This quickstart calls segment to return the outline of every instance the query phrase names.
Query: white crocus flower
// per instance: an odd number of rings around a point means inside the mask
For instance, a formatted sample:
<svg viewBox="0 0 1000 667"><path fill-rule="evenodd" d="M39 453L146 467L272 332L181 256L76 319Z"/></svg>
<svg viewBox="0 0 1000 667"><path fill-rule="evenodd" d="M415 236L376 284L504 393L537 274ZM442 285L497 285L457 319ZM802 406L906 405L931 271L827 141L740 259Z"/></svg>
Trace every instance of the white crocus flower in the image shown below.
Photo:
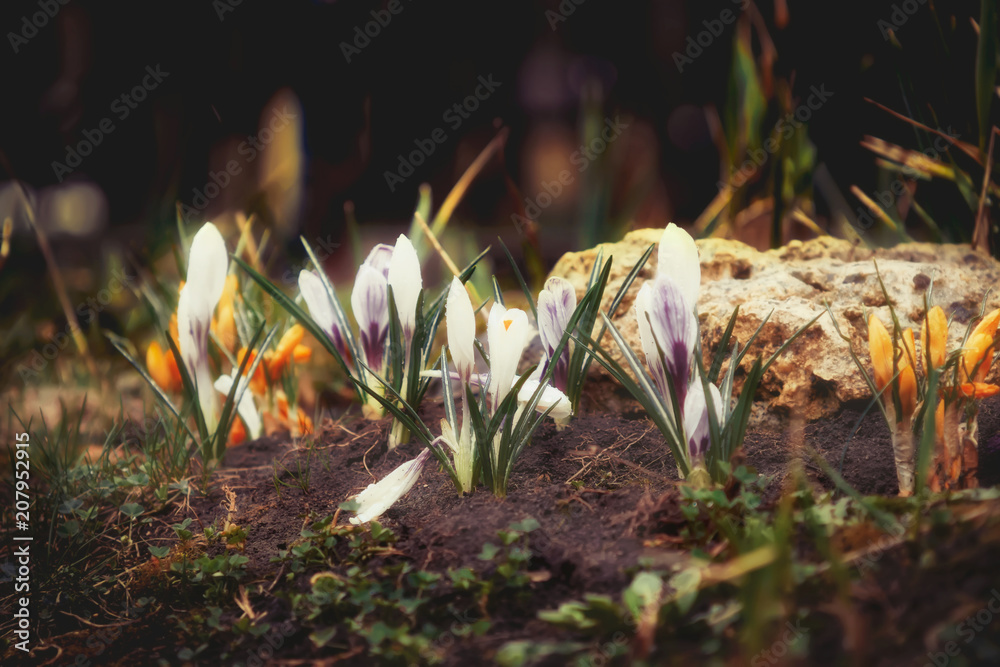
<svg viewBox="0 0 1000 667"><path fill-rule="evenodd" d="M468 492L472 490L474 460L474 450L469 403L464 387L472 383L475 367L475 345L476 325L475 312L465 287L456 276L452 281L446 303L446 325L449 348L463 386L462 399L462 420L459 433L455 434L447 420L442 420L442 438L449 444L454 454L454 467L463 491Z"/></svg>
<svg viewBox="0 0 1000 667"><path fill-rule="evenodd" d="M359 268L352 292L351 305L358 325L362 348L367 366L380 375L384 373L385 354L388 337L389 322L387 277L391 256L393 252L391 247L380 244L373 248L369 255Z"/></svg>
<svg viewBox="0 0 1000 667"><path fill-rule="evenodd" d="M701 280L701 274L699 254L694 240L689 233L678 227L673 223L669 223L665 229L659 242L657 276L666 275L673 279L690 306L693 309L697 304Z"/></svg>
<svg viewBox="0 0 1000 667"><path fill-rule="evenodd" d="M321 278L314 271L302 270L299 275L298 281L299 289L312 317L320 328L324 330L342 357L347 358L347 347L344 335L337 323L333 304Z"/></svg>
<svg viewBox="0 0 1000 667"><path fill-rule="evenodd" d="M709 448L710 442L709 412L703 386L700 380L696 378L689 389L683 407L684 429L688 444L688 453L693 464L702 463ZM722 414L722 398L718 388L713 384L709 383L709 391L716 414L715 420L717 424L721 424Z"/></svg>
<svg viewBox="0 0 1000 667"><path fill-rule="evenodd" d="M546 282L543 290L539 293L537 305L537 314L539 334L545 356L540 369L540 375L544 375L548 370L549 364L555 363L555 368L551 377L554 387L565 392L567 388L570 354L570 345L566 345L558 359L553 359L555 351L562 339L577 304L575 289L570 281L560 277L551 277Z"/></svg>
<svg viewBox="0 0 1000 667"><path fill-rule="evenodd" d="M422 288L422 278L419 258L411 242L405 235L401 234L398 238L388 266L387 280L392 289L397 311L403 331L408 354L410 341L415 328L419 295Z"/></svg>
<svg viewBox="0 0 1000 667"><path fill-rule="evenodd" d="M402 233L397 239L387 271L387 281L392 290L396 311L403 332L403 378L409 378L411 363L411 344L418 317L417 312L422 285L421 271L419 258L409 239ZM389 448L392 449L408 440L410 435L401 422L394 420L389 437ZM400 393L402 399L407 400L407 383L404 379Z"/></svg>
<svg viewBox="0 0 1000 667"><path fill-rule="evenodd" d="M185 285L180 294L177 308L179 347L183 361L196 387L201 410L210 431L214 431L218 423L217 400L213 388L207 348L212 316L223 292L229 265L229 258L225 243L217 228L211 223L205 223L193 238L189 252Z"/></svg>
<svg viewBox="0 0 1000 667"><path fill-rule="evenodd" d="M254 440L260 437L262 430L262 423L260 414L253 399L252 392L248 390L248 380L247 376L241 376L235 397L237 401L237 411L246 426L250 439ZM215 389L224 396L228 397L233 385L235 377L239 372L239 367L233 369L233 374L220 376L214 383Z"/></svg>
<svg viewBox="0 0 1000 667"><path fill-rule="evenodd" d="M566 423L572 414L571 404L568 397L561 391L554 386L546 385L543 390L536 408L536 412L543 413L551 407L555 406L548 415L558 423ZM539 386L539 380L529 379L523 383L518 395L518 400L522 407L529 401Z"/></svg>
<svg viewBox="0 0 1000 667"><path fill-rule="evenodd" d="M469 382L475 368L475 344L476 326L475 311L465 286L458 277L454 277L449 288L446 304L446 326L449 348L451 352L452 358L459 375L463 382Z"/></svg>
<svg viewBox="0 0 1000 667"><path fill-rule="evenodd" d="M350 523L357 525L377 519L414 486L423 468L431 454L429 449L425 448L415 459L403 463L395 469L380 481L370 484L354 498L359 504L355 517L350 517Z"/></svg>
<svg viewBox="0 0 1000 667"><path fill-rule="evenodd" d="M514 308L508 309L499 304L494 304L489 316L487 326L487 338L489 346L490 366L490 379L488 389L492 412L496 411L511 389L519 362L528 341L529 326L526 314L522 310Z"/></svg>

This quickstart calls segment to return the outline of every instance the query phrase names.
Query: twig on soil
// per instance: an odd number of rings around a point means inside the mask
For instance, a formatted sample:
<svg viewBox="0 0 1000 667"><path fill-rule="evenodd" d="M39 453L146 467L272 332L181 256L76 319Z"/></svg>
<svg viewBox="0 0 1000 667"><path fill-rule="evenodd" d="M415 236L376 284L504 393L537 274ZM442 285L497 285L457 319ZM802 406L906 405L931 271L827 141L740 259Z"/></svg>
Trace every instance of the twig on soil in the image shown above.
<svg viewBox="0 0 1000 667"><path fill-rule="evenodd" d="M603 449L595 455L591 461L584 466L576 473L565 481L568 484L581 475L592 466L600 460L602 456L606 456L611 457L610 452L616 449L624 443L623 439L613 445ZM643 439L655 427L650 427L640 435L630 441L621 452L623 454L633 445ZM582 458L587 457L584 454ZM620 437L620 432L616 432L618 433Z"/></svg>
<svg viewBox="0 0 1000 667"><path fill-rule="evenodd" d="M44 643L34 648L36 650L44 650L50 648L55 648L57 652L55 656L49 660L43 663L41 663L39 667L47 667L47 666L55 663L63 655L63 649L59 645L55 644Z"/></svg>
<svg viewBox="0 0 1000 667"><path fill-rule="evenodd" d="M631 468L644 474L655 478L669 484L676 485L680 481L671 479L667 477L651 471L644 467L622 458L616 455L610 454L607 456L611 460Z"/></svg>
<svg viewBox="0 0 1000 667"><path fill-rule="evenodd" d="M363 456L362 461L366 471L373 479L376 479L375 476L368 467L366 459L369 452L376 447L380 443L378 438L375 443L370 447L368 449Z"/></svg>
<svg viewBox="0 0 1000 667"><path fill-rule="evenodd" d="M275 578L267 589L267 593L271 593L276 585L281 578L285 570L285 566L283 563Z"/></svg>
<svg viewBox="0 0 1000 667"><path fill-rule="evenodd" d="M70 612L60 610L60 613L73 618L88 626L98 628L106 628L121 627L132 623L135 621L130 621L108 624L98 624L88 620Z"/></svg>

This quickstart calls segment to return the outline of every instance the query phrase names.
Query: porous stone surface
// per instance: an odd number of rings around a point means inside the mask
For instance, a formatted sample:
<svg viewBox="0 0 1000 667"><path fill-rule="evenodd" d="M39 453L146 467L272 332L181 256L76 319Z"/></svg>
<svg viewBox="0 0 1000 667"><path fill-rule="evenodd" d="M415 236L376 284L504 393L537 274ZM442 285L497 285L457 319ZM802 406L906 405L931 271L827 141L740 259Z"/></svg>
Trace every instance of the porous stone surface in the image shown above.
<svg viewBox="0 0 1000 667"><path fill-rule="evenodd" d="M870 399L870 393L851 356L848 342L842 339L825 308L828 302L842 334L849 337L855 351L870 373L864 312L874 312L891 328L890 311L875 271L877 266L902 326L913 328L917 339L925 309L925 296L930 289L931 305L941 305L951 321L949 351L959 346L969 323L977 320L985 296L1000 278L1000 263L989 256L972 251L968 245L905 244L873 251L833 237L822 237L763 252L737 241L716 238L697 241L703 274L698 306L706 363L716 350L735 306L741 310L732 336L743 345L771 314L737 374L738 381L759 354L769 358L789 337L818 314L822 316L781 355L765 375L755 410L755 423L768 416L782 418L797 416L810 421L836 413L846 402ZM629 232L621 242L600 245L605 257L613 256L613 266L603 306L606 310L623 281L649 245L658 243L663 229L645 229ZM612 320L635 351L641 350L633 303L641 283L655 275L658 254L654 251ZM563 255L551 274L569 279L582 298L598 248ZM1000 294L993 290L986 301L987 311L1000 306ZM606 335L603 347L624 363L615 343Z"/></svg>

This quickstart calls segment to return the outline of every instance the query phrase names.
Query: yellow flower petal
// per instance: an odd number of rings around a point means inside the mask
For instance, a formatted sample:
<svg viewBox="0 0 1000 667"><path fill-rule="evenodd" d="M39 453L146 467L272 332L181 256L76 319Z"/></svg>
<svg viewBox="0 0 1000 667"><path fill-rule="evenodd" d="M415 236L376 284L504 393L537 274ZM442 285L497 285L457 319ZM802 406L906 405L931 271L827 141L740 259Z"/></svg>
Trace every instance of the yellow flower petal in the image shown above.
<svg viewBox="0 0 1000 667"><path fill-rule="evenodd" d="M869 320L868 326L869 340L869 349L873 367L876 388L880 391L889 384L893 377L893 350L892 341L885 327L876 316L872 315Z"/></svg>
<svg viewBox="0 0 1000 667"><path fill-rule="evenodd" d="M936 369L944 364L947 354L948 323L946 315L940 306L935 306L927 312L921 331L921 339L925 358L929 354L931 367Z"/></svg>

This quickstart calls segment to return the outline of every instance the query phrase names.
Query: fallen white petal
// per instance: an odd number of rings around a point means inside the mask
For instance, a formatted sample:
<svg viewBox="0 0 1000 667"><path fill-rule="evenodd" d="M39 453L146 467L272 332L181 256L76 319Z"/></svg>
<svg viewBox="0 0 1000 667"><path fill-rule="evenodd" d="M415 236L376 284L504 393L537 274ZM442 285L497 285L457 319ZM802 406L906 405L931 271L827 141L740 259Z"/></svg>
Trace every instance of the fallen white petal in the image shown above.
<svg viewBox="0 0 1000 667"><path fill-rule="evenodd" d="M355 517L350 517L350 522L356 525L374 520L386 511L414 486L423 467L431 454L429 449L425 448L415 459L403 463L395 469L379 482L370 484L354 498L359 504Z"/></svg>

